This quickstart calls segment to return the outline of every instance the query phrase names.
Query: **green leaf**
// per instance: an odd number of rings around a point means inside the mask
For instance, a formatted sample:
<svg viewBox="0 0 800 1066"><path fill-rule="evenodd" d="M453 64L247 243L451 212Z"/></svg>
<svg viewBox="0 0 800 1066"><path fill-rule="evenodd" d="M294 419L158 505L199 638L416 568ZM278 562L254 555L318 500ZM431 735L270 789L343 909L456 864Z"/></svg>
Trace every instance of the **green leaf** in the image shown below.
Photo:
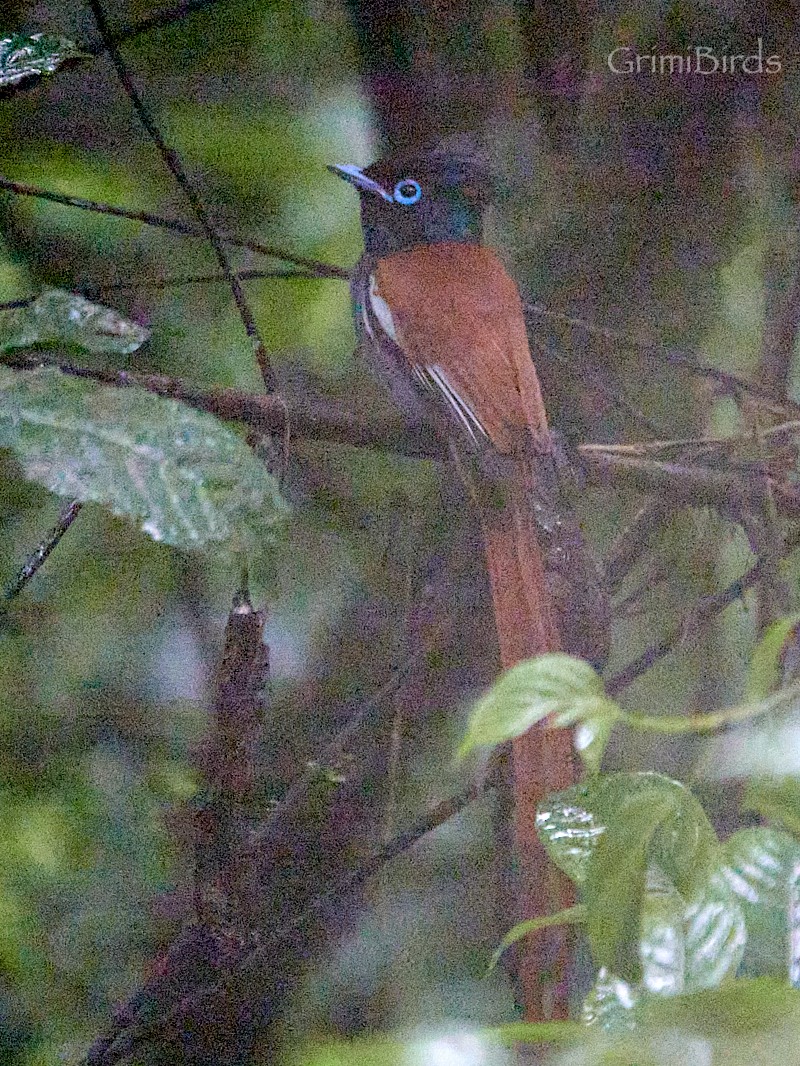
<svg viewBox="0 0 800 1066"><path fill-rule="evenodd" d="M758 700L764 698L780 687L782 680L782 659L788 640L800 622L800 614L796 614L777 621L768 627L755 649L752 656L745 685L745 700Z"/></svg>
<svg viewBox="0 0 800 1066"><path fill-rule="evenodd" d="M788 907L790 886L795 872L800 864L800 845L786 833L773 828L757 827L737 831L722 846L722 873L734 893L747 903L753 905L784 908Z"/></svg>
<svg viewBox="0 0 800 1066"><path fill-rule="evenodd" d="M582 905L576 905L553 914L523 921L515 925L503 938L500 944L492 955L488 969L490 973L496 966L505 951L520 940L540 930L567 924L573 924L585 921L586 911Z"/></svg>
<svg viewBox="0 0 800 1066"><path fill-rule="evenodd" d="M744 1035L774 1026L781 1026L791 1019L793 1024L800 1025L800 992L792 989L783 981L771 978L758 978L750 980L742 979L727 983L723 987L665 999L651 998L643 1006L643 1021L649 1024L659 1023L705 1034L711 1037L720 1034L724 1036Z"/></svg>
<svg viewBox="0 0 800 1066"><path fill-rule="evenodd" d="M552 1021L548 1022L512 1022L484 1031L499 1042L507 1046L523 1043L542 1044L540 1043L571 1044L579 1042L585 1035L585 1027L579 1023L571 1021Z"/></svg>
<svg viewBox="0 0 800 1066"><path fill-rule="evenodd" d="M614 704L606 695L600 677L587 662L561 653L552 653L522 662L504 673L490 690L474 707L465 738L459 750L459 758L478 747L494 746L525 733L535 724L552 715L558 720L553 723L563 727L581 719L611 711Z"/></svg>
<svg viewBox="0 0 800 1066"><path fill-rule="evenodd" d="M0 317L0 352L16 349L63 344L78 347L97 354L129 354L137 350L150 336L149 330L127 320L112 309L91 302L76 294L58 289L46 290L30 304L6 313Z"/></svg>
<svg viewBox="0 0 800 1066"><path fill-rule="evenodd" d="M662 775L651 773L622 773L598 776L547 797L537 810L536 824L537 832L553 862L578 884L586 880L589 862L610 820L617 819L623 804L647 803L658 792L666 793L675 809L676 817L669 822L670 835L659 835L662 865L679 889L686 890L693 878L703 880L705 868L698 865L700 855L704 863L711 863L716 837L700 805L685 786ZM679 857L683 848L687 860L682 864Z"/></svg>
<svg viewBox="0 0 800 1066"><path fill-rule="evenodd" d="M102 386L49 369L18 373L0 366L0 447L12 448L27 477L63 496L106 504L115 514L136 517L150 537L183 548L199 548L211 542L228 542L231 547L257 547L272 540L287 510L275 481L240 438L212 416L133 387L122 389Z"/></svg>
<svg viewBox="0 0 800 1066"><path fill-rule="evenodd" d="M595 836L586 872L585 897L587 908L587 929L596 963L627 979L639 977L639 947L642 910L645 894L647 873L653 863L658 866L684 899L691 899L706 882L714 866L718 852L716 836L701 806L684 785L658 774L616 774L605 778L595 792L592 805L597 825L606 829Z"/></svg>
<svg viewBox="0 0 800 1066"><path fill-rule="evenodd" d="M0 89L12 85L27 77L52 73L67 60L85 57L89 54L82 51L69 39L38 33L31 35L16 34L0 39Z"/></svg>
<svg viewBox="0 0 800 1066"><path fill-rule="evenodd" d="M726 977L735 973L743 957L747 938L744 915L740 904L721 871L717 869L711 872L706 884L700 888L687 907L684 915L685 991L695 991L719 986Z"/></svg>
<svg viewBox="0 0 800 1066"><path fill-rule="evenodd" d="M623 1033L631 1031L635 1026L634 1011L637 1005L638 993L625 981L601 968L592 988L585 998L582 1008L582 1019L587 1026L596 1026L610 1033Z"/></svg>
<svg viewBox="0 0 800 1066"><path fill-rule="evenodd" d="M594 812L596 799L604 784L604 779L598 778L581 783L561 792L549 795L537 810L536 819L537 833L551 860L577 885L585 881L589 861L599 836L605 831L605 825Z"/></svg>
<svg viewBox="0 0 800 1066"><path fill-rule="evenodd" d="M660 827L674 815L674 806L670 797L654 793L645 802L637 795L623 803L599 839L589 863L584 891L587 909L587 930L596 964L628 980L638 979L640 968L639 944L646 875L654 836Z"/></svg>
<svg viewBox="0 0 800 1066"><path fill-rule="evenodd" d="M671 997L642 996L630 1014L631 1022L626 1033L624 1024L595 1036L573 1051L563 1052L552 1061L554 1066L782 1066L800 1062L800 994L781 982L767 979L729 981L719 989ZM624 1020L625 1016L612 998L609 1009L610 1018Z"/></svg>
<svg viewBox="0 0 800 1066"><path fill-rule="evenodd" d="M684 900L674 887L657 867L652 867L647 874L647 885L642 908L639 949L642 972L641 985L650 993L662 995L672 995L683 991L685 976Z"/></svg>

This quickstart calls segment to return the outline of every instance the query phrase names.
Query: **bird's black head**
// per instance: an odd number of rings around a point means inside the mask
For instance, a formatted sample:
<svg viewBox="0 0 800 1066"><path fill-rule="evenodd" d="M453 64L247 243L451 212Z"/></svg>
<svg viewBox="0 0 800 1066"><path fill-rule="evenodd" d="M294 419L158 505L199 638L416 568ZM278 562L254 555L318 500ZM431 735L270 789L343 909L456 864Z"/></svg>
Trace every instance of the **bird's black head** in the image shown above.
<svg viewBox="0 0 800 1066"><path fill-rule="evenodd" d="M417 245L444 242L479 243L482 236L482 215L492 196L492 181L489 168L470 143L466 145L452 140L436 148L400 157L387 157L364 169L349 165L330 166L332 171L355 186L360 193L362 226L366 253L382 257Z"/></svg>

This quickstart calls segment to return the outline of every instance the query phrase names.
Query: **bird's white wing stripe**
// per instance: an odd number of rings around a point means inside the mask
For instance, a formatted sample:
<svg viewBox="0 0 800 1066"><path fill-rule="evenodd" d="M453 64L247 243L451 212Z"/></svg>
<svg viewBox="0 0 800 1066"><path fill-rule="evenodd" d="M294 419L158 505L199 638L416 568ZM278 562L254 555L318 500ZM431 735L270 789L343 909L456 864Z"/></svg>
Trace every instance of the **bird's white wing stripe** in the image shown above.
<svg viewBox="0 0 800 1066"><path fill-rule="evenodd" d="M464 426L472 439L477 442L476 429L483 438L487 436L485 429L470 407L452 386L440 365L434 365L427 368L427 372L439 388L450 406Z"/></svg>
<svg viewBox="0 0 800 1066"><path fill-rule="evenodd" d="M397 334L392 314L388 304L378 293L375 275L371 274L369 278L369 295L371 308L380 325L384 331L396 344L400 344Z"/></svg>
<svg viewBox="0 0 800 1066"><path fill-rule="evenodd" d="M472 439L477 442L479 436L485 440L488 436L485 429L469 405L452 385L441 365L424 366L411 364L411 369L415 379L429 391L440 393ZM369 305L362 308L362 312L365 326L370 336L375 336L370 321L370 311L374 315L381 328L392 341L402 348L397 332L390 307L378 292L375 274L370 274L368 287Z"/></svg>

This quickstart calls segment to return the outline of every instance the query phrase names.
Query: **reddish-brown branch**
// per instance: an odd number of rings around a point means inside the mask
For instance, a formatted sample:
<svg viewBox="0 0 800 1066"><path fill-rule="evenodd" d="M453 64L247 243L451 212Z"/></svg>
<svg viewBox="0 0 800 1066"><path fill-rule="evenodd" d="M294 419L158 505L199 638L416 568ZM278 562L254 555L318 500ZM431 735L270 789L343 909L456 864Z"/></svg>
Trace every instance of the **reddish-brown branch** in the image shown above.
<svg viewBox="0 0 800 1066"><path fill-rule="evenodd" d="M205 749L203 761L206 783L205 803L196 813L196 849L195 908L198 921L210 929L231 926L246 928L254 913L258 887L252 883L251 843L246 815L257 779L256 756L262 732L269 665L268 647L263 643L264 613L255 610L246 598L238 597L227 620L223 653L218 671L212 731Z"/></svg>

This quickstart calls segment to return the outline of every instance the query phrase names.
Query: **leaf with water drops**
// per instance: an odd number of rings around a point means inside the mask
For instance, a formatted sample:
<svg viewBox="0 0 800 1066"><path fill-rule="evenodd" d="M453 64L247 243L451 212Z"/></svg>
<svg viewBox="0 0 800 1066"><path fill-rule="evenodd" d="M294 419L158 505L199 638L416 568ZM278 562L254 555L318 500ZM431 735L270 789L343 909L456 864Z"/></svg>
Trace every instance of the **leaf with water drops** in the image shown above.
<svg viewBox="0 0 800 1066"><path fill-rule="evenodd" d="M783 908L787 906L791 880L800 865L800 845L788 834L770 827L756 827L737 831L722 846L723 875L734 893L748 904Z"/></svg>
<svg viewBox="0 0 800 1066"><path fill-rule="evenodd" d="M81 348L92 353L124 355L136 351L150 336L149 330L124 318L112 309L92 302L79 295L58 289L49 289L24 307L5 312L0 318L0 352L16 349L57 345L62 344Z"/></svg>
<svg viewBox="0 0 800 1066"><path fill-rule="evenodd" d="M685 941L683 923L685 902L674 887L657 867L650 867L647 876L647 885L641 915L639 948L642 971L641 984L646 991L660 995L674 995L683 991L685 974Z"/></svg>
<svg viewBox="0 0 800 1066"><path fill-rule="evenodd" d="M604 968L600 968L592 988L585 998L582 1009L582 1019L586 1025L600 1028L609 1033L630 1032L635 1026L635 1017L634 1013L639 995L629 983L614 975Z"/></svg>
<svg viewBox="0 0 800 1066"><path fill-rule="evenodd" d="M718 987L726 977L735 973L743 957L747 939L745 920L741 906L720 868L711 872L707 882L688 904L684 917L685 931L685 991L694 991Z"/></svg>
<svg viewBox="0 0 800 1066"><path fill-rule="evenodd" d="M15 84L28 77L52 73L66 61L85 57L88 54L81 50L71 41L65 38L39 33L29 35L16 34L0 39L0 89Z"/></svg>
<svg viewBox="0 0 800 1066"><path fill-rule="evenodd" d="M115 514L136 518L151 537L182 548L198 548L213 542L254 549L272 541L287 512L276 482L238 436L213 417L134 387L117 389L62 374L53 368L19 373L0 366L0 447L12 448L26 476L62 496L104 504Z"/></svg>
<svg viewBox="0 0 800 1066"><path fill-rule="evenodd" d="M599 778L575 785L566 790L549 795L537 810L536 819L537 833L551 859L574 883L581 884L585 879L589 861L599 836L605 831L605 824L594 812L594 801L603 784Z"/></svg>
<svg viewBox="0 0 800 1066"><path fill-rule="evenodd" d="M605 779L594 800L594 811L606 829L596 837L586 870L585 897L587 908L587 930L596 962L627 979L638 979L641 967L639 948L641 921L648 871L656 865L685 900L692 898L713 867L717 852L716 836L701 806L684 785L658 774L616 774Z"/></svg>

